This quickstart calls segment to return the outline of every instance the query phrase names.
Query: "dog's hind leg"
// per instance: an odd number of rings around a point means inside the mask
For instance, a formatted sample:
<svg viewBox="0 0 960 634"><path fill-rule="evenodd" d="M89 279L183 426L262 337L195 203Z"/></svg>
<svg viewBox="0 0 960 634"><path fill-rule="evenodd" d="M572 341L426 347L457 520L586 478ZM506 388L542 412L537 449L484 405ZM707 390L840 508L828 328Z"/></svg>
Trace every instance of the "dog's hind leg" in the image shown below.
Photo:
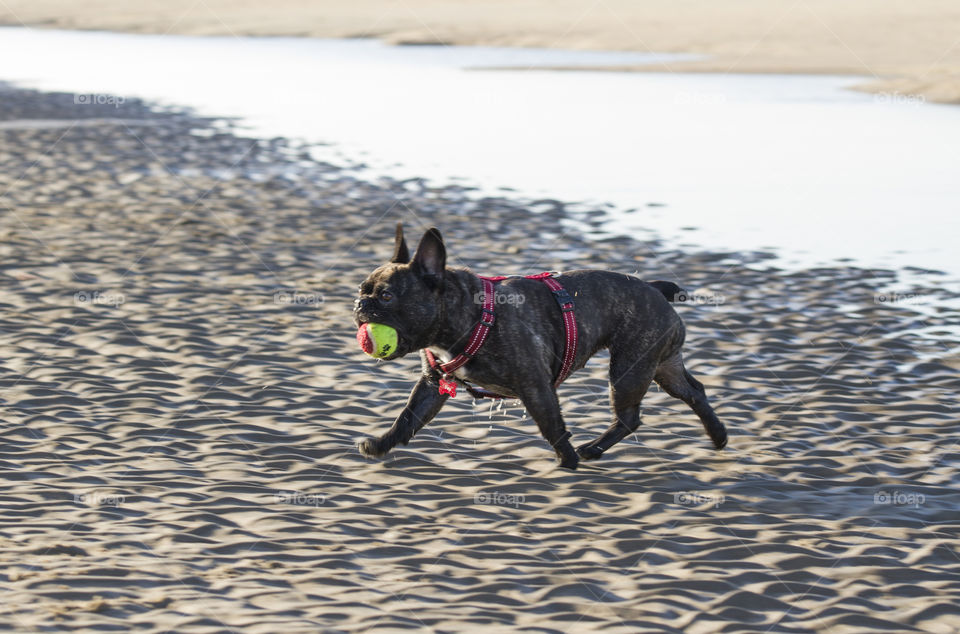
<svg viewBox="0 0 960 634"><path fill-rule="evenodd" d="M698 381L685 369L682 359L682 354L678 351L658 366L654 379L668 394L685 402L699 417L707 433L718 450L725 447L727 443L727 432L725 426L721 423L710 405L702 384Z"/></svg>
<svg viewBox="0 0 960 634"><path fill-rule="evenodd" d="M578 447L577 452L583 460L594 460L600 458L605 451L635 431L641 423L640 414L641 402L648 389L654 375L655 361L626 356L620 351L611 354L610 371L610 398L614 416L614 422L606 431L593 441Z"/></svg>

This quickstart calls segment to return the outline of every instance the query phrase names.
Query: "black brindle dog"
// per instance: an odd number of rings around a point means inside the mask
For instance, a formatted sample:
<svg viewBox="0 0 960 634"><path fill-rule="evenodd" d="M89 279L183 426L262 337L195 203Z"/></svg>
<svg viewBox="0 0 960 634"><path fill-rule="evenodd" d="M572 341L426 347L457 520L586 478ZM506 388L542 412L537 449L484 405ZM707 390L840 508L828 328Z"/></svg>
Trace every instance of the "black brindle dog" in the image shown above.
<svg viewBox="0 0 960 634"><path fill-rule="evenodd" d="M473 358L453 373L450 379L483 387L507 397L520 399L542 434L556 452L561 467L576 469L580 458L593 461L640 426L640 404L652 380L657 382L668 394L687 403L698 416L716 448L721 449L728 443L726 430L711 408L703 387L684 367L681 348L685 337L684 324L669 302L681 291L674 283L644 281L634 276L599 270L574 270L554 277L574 299L578 340L572 370L582 368L597 351L610 349L610 397L615 421L602 435L574 451L562 415L553 380L560 374L566 341L563 317L551 290L539 280L513 276L497 283L496 294L518 301L497 301L495 321L486 340ZM356 324L383 323L397 331L397 348L386 358L393 359L421 350L422 374L399 417L383 436L362 440L358 449L369 457L383 456L399 443L405 444L436 415L450 395L440 392L441 372L427 362L426 348L440 361L448 361L462 352L481 315L482 281L467 269L447 267L445 246L439 232L432 228L424 234L412 259L398 224L392 261L376 269L361 285L354 312Z"/></svg>

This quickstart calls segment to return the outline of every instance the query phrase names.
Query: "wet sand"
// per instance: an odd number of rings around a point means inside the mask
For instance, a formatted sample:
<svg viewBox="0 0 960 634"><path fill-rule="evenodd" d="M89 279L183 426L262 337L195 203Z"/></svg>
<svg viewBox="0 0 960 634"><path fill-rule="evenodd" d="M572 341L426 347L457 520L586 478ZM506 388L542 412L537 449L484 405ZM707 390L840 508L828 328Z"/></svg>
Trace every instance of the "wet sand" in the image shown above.
<svg viewBox="0 0 960 634"><path fill-rule="evenodd" d="M960 6L951 0L917 0L897 3L866 0L727 0L718 3L705 0L608 0L589 4L570 0L441 2L437 0L357 0L347 3L277 0L268 4L234 0L169 0L163 3L134 3L118 0L79 3L71 0L5 0L0 6L0 24L54 28L233 36L379 37L393 43L421 43L694 53L706 58L687 62L668 62L626 70L681 72L850 74L867 78L860 89L887 95L921 95L932 101L960 103Z"/></svg>
<svg viewBox="0 0 960 634"><path fill-rule="evenodd" d="M3 266L0 270L3 500L0 629L19 631L136 629L147 632L467 631L742 632L956 632L960 614L958 393L957 300L932 273L902 296L884 295L901 272L841 267L787 272L752 254L683 252L661 243L583 237L600 215L559 201L483 197L418 181L363 180L347 170L310 161L303 148L282 139L260 143L230 133L228 124L171 111L157 115L132 99L119 107L74 104L73 95L7 91L0 94L0 190ZM686 357L731 433L729 449L715 453L692 412L654 387L645 402L643 427L600 460L572 473L555 468L552 453L517 403L497 407L458 396L410 445L376 461L356 452L356 439L384 430L400 410L418 369L415 358L380 364L358 351L349 311L358 282L388 256L397 219L413 234L434 223L444 231L454 261L488 274L596 267L679 281L697 300L677 308L689 326ZM601 356L561 388L561 399L576 443L590 439L608 426L605 368ZM911 309L914 301L929 302L926 316Z"/></svg>

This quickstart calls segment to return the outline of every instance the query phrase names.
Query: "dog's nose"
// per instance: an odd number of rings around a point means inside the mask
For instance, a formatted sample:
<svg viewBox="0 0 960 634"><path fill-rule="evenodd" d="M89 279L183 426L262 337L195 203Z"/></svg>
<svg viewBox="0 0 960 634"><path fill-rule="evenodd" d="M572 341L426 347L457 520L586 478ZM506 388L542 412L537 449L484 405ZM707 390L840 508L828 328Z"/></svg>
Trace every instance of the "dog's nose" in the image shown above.
<svg viewBox="0 0 960 634"><path fill-rule="evenodd" d="M363 311L368 310L372 308L373 298L366 297L368 298L358 298L355 303L355 310L359 311Z"/></svg>

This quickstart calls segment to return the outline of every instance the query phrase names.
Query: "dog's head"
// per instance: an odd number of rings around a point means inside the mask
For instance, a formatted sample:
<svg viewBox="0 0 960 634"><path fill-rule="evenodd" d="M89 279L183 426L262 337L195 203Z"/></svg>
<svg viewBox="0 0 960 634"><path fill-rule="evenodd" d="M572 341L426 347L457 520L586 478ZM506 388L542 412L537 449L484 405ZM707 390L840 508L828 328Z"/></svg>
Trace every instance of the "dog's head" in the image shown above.
<svg viewBox="0 0 960 634"><path fill-rule="evenodd" d="M360 285L358 298L355 302L354 317L358 327L365 323L380 323L393 327L397 333L397 348L387 359L393 359L430 345L432 336L437 331L441 317L441 302L446 271L446 253L442 237L437 229L431 228L425 232L412 259L404 238L402 226L399 222L396 229L394 252L390 262L374 270Z"/></svg>

